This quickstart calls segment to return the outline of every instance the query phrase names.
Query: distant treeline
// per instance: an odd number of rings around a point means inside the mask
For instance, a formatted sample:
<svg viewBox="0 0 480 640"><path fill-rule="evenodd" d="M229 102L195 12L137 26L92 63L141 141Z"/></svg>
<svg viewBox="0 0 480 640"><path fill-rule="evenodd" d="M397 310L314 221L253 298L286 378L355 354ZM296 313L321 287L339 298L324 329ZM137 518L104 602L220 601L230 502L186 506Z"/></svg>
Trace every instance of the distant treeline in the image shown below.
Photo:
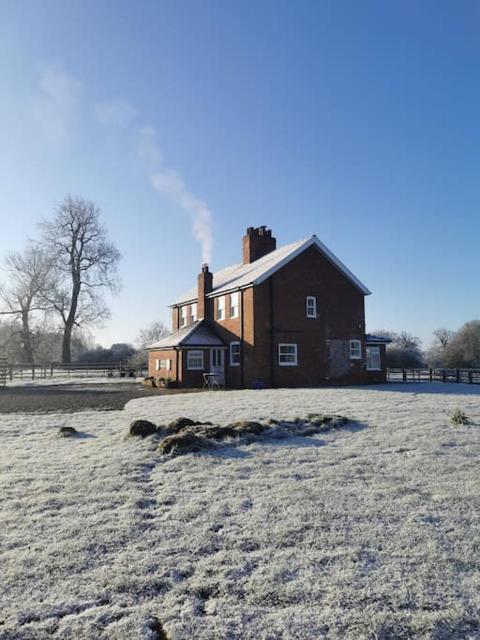
<svg viewBox="0 0 480 640"><path fill-rule="evenodd" d="M406 332L397 333L387 330L379 330L372 333L380 335L391 339L391 343L387 345L386 353L387 357L387 366L391 368L414 368L423 366L453 368L480 368L480 320L473 320L466 323L457 331L441 328L434 331L432 346L423 352L420 339Z"/></svg>

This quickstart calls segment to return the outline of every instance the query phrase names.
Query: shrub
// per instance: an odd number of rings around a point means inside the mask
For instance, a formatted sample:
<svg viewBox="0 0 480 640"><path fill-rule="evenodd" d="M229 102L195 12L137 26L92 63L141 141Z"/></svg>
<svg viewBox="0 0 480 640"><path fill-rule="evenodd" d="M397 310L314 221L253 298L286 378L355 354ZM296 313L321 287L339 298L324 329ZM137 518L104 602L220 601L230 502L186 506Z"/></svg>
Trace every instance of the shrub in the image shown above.
<svg viewBox="0 0 480 640"><path fill-rule="evenodd" d="M470 419L469 418L460 408L456 408L450 415L450 420L452 424L457 425L465 425L470 423Z"/></svg>

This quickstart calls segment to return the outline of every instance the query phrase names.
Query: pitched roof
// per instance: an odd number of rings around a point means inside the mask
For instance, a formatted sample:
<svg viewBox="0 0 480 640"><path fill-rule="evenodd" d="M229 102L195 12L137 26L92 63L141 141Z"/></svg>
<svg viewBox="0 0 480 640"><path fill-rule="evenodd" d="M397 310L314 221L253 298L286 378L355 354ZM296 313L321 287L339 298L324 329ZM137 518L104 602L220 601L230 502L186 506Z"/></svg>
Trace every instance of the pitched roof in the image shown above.
<svg viewBox="0 0 480 640"><path fill-rule="evenodd" d="M371 293L368 289L315 235L296 242L281 247L250 263L244 264L235 264L213 273L213 289L208 296L213 297L226 292L259 284L265 280L282 267L309 247L314 246L356 286L365 296ZM183 304L197 299L197 290L196 286L178 298L171 306Z"/></svg>
<svg viewBox="0 0 480 640"><path fill-rule="evenodd" d="M224 346L223 342L211 327L207 320L198 320L190 325L182 328L169 334L153 344L147 347L147 350L158 350L182 346L194 346L198 347L209 346Z"/></svg>

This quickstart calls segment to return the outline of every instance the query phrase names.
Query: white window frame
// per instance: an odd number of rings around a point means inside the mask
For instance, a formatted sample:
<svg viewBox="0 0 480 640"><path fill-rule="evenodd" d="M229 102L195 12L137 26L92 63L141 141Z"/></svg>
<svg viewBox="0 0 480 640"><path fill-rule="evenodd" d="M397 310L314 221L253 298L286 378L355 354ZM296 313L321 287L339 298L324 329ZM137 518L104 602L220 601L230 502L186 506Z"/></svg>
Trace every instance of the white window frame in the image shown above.
<svg viewBox="0 0 480 640"><path fill-rule="evenodd" d="M295 343L279 343L278 346L278 362L279 366L298 366L298 345ZM282 353L282 349L286 347L293 347L294 349L293 353ZM294 361L282 361L282 357L289 356L294 355Z"/></svg>
<svg viewBox="0 0 480 640"><path fill-rule="evenodd" d="M156 359L155 368L156 371L159 371L160 369L160 361L161 363L160 359Z"/></svg>
<svg viewBox="0 0 480 640"><path fill-rule="evenodd" d="M220 296L222 297L217 298L217 310L216 319L219 320L224 320L225 318L225 296Z"/></svg>
<svg viewBox="0 0 480 640"><path fill-rule="evenodd" d="M163 369L167 371L171 371L171 366L172 360L170 359L161 359L160 362L160 369Z"/></svg>
<svg viewBox="0 0 480 640"><path fill-rule="evenodd" d="M187 350L187 370L204 370L204 352L201 350ZM201 364L192 365L191 360L201 359Z"/></svg>
<svg viewBox="0 0 480 640"><path fill-rule="evenodd" d="M230 318L235 318L239 317L239 293L238 291L230 294Z"/></svg>
<svg viewBox="0 0 480 640"><path fill-rule="evenodd" d="M351 339L349 342L349 358L352 360L357 359L361 359L362 357L362 349L361 340L357 339Z"/></svg>
<svg viewBox="0 0 480 640"><path fill-rule="evenodd" d="M229 363L231 367L233 367L240 366L241 352L240 346L240 342L238 341L232 341L234 342L230 342L229 349ZM233 347L235 347L238 346L238 352L234 352L232 348ZM238 362L234 361L234 356L238 356Z"/></svg>
<svg viewBox="0 0 480 640"><path fill-rule="evenodd" d="M192 323L197 321L197 303L193 303L190 308L191 314L191 319Z"/></svg>
<svg viewBox="0 0 480 640"><path fill-rule="evenodd" d="M182 306L181 308L180 306L179 317L179 327L181 328L187 325L187 308L186 306Z"/></svg>
<svg viewBox="0 0 480 640"><path fill-rule="evenodd" d="M314 296L307 296L306 299L306 317L316 319L317 317L317 298Z"/></svg>
<svg viewBox="0 0 480 640"><path fill-rule="evenodd" d="M366 369L370 371L381 371L381 350L379 346L373 345L366 345ZM378 366L371 366L372 362L372 353L375 349L375 357L378 357Z"/></svg>

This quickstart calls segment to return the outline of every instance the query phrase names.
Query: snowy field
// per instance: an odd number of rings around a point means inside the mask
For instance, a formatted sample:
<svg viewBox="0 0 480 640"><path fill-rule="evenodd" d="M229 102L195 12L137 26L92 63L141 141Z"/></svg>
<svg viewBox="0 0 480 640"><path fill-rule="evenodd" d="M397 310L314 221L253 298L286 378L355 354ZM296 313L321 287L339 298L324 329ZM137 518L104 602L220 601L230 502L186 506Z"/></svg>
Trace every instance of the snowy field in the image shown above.
<svg viewBox="0 0 480 640"><path fill-rule="evenodd" d="M155 639L145 623L149 615L158 616L171 640L384 639L430 638L435 640L480 639L480 530L479 519L480 387L454 384L408 384L365 388L207 392L202 394L155 396L129 402L123 411L32 415L0 414L0 639ZM233 420L305 417L310 412L340 413L354 419L358 425L314 437L256 441L248 445L220 447L213 452L164 459L155 452L155 440L124 439L130 420L144 417L160 424L182 415L224 424ZM473 425L452 426L448 413L458 406L473 419ZM55 433L65 424L84 433L76 439L59 439Z"/></svg>

